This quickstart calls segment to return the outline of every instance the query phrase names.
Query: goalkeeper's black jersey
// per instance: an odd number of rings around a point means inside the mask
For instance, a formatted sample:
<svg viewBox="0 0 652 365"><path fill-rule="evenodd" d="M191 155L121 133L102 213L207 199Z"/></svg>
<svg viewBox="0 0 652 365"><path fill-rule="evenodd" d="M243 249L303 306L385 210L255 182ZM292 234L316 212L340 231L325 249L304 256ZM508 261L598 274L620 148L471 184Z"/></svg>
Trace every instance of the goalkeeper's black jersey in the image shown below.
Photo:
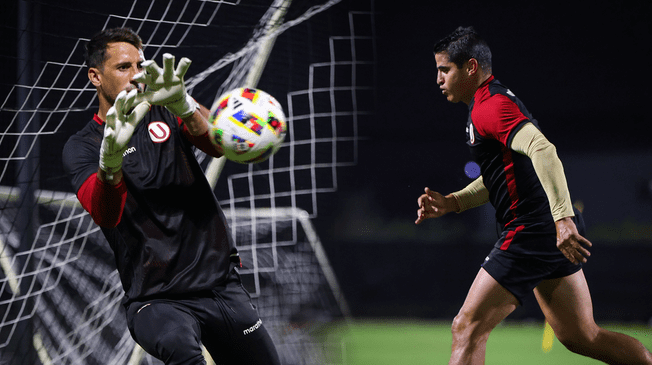
<svg viewBox="0 0 652 365"><path fill-rule="evenodd" d="M122 168L127 189L127 197L121 221L115 228L101 228L115 254L115 259L126 296L125 302L156 297L173 296L210 289L223 280L228 272L230 264L229 256L235 249L224 215L193 153L192 146L184 136L178 119L161 107L154 106L137 127L125 153ZM103 122L96 116L84 128L68 140L63 152L64 165L71 177L76 192L98 168L99 154L104 128Z"/></svg>

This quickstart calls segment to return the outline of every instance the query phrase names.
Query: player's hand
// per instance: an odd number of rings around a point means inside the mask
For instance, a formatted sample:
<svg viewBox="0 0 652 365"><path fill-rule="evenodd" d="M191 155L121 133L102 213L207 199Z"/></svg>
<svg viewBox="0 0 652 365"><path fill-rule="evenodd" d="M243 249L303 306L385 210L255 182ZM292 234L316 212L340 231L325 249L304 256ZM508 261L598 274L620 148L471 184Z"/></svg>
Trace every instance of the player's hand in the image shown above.
<svg viewBox="0 0 652 365"><path fill-rule="evenodd" d="M592 243L578 233L576 226L572 219L570 217L566 217L555 222L557 233L557 247L564 255L568 259L575 264L586 263L590 253L586 247L591 247Z"/></svg>
<svg viewBox="0 0 652 365"><path fill-rule="evenodd" d="M100 157L99 164L101 169L111 176L121 168L124 153L136 127L148 111L150 107L149 103L145 101L139 103L131 110L137 99L137 90L133 90L129 92L123 91L119 93L112 107L107 112L103 139L100 150Z"/></svg>
<svg viewBox="0 0 652 365"><path fill-rule="evenodd" d="M134 76L133 81L145 84L146 86L144 91L138 95L139 101L146 101L153 105L160 105L165 107L173 114L181 118L185 118L193 114L197 108L197 104L193 98L187 93L184 81L184 77L192 61L185 57L180 60L176 68L174 69L175 57L168 53L163 54L163 68L161 68L152 60L146 60L141 64L144 70Z"/></svg>
<svg viewBox="0 0 652 365"><path fill-rule="evenodd" d="M439 217L455 209L450 205L455 203L450 201L450 199L455 199L451 197L446 197L441 194L426 187L424 190L426 192L420 196L417 201L419 208L417 211L417 219L414 224L419 224L426 219Z"/></svg>

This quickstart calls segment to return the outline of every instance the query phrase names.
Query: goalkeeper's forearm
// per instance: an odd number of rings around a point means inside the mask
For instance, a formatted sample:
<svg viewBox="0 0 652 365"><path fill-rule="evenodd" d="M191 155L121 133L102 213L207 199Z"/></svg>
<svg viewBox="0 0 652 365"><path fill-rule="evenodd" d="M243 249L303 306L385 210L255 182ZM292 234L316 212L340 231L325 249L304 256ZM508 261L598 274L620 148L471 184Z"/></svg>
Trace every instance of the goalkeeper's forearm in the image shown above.
<svg viewBox="0 0 652 365"><path fill-rule="evenodd" d="M484 185L482 175L464 188L451 194L457 201L459 208L458 213L484 204L489 201L489 196L488 191Z"/></svg>
<svg viewBox="0 0 652 365"><path fill-rule="evenodd" d="M184 126L183 131L184 134L193 145L210 156L217 158L222 156L222 152L218 146L212 142L209 135L211 128L208 121L209 120L210 112L207 108L200 104L198 104L198 109L190 116L181 120Z"/></svg>
<svg viewBox="0 0 652 365"><path fill-rule="evenodd" d="M210 111L202 105L197 103L195 111L191 114L185 118L182 118L183 123L187 128L189 132L192 136L200 136L205 134L208 132L209 128L208 120L210 115Z"/></svg>
<svg viewBox="0 0 652 365"><path fill-rule="evenodd" d="M557 221L563 218L574 216L570 195L562 164L556 152L555 146L547 140L543 134L531 123L527 123L516 134L513 139L511 148L517 152L527 155L531 160L536 173L548 198L553 219Z"/></svg>
<svg viewBox="0 0 652 365"><path fill-rule="evenodd" d="M111 185L117 185L122 181L123 175L121 168L117 170L114 171L110 174L100 168L97 173L97 178L101 181L107 183Z"/></svg>
<svg viewBox="0 0 652 365"><path fill-rule="evenodd" d="M93 174L85 181L77 192L77 196L79 201L86 211L88 211L94 222L101 227L110 228L117 226L121 219L126 201L127 193L126 184L122 181L122 177L117 183L115 180L107 182L101 178L102 170L99 170L97 174Z"/></svg>

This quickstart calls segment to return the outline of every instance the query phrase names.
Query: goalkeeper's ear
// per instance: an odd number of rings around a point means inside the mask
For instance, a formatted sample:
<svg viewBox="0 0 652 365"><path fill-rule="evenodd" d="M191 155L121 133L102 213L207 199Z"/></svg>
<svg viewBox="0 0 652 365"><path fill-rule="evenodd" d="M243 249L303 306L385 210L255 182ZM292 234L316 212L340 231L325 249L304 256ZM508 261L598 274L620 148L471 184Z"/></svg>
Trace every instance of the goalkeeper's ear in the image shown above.
<svg viewBox="0 0 652 365"><path fill-rule="evenodd" d="M94 67L90 67L87 74L90 81L95 87L99 87L101 84L101 78L100 73L101 73L99 69Z"/></svg>

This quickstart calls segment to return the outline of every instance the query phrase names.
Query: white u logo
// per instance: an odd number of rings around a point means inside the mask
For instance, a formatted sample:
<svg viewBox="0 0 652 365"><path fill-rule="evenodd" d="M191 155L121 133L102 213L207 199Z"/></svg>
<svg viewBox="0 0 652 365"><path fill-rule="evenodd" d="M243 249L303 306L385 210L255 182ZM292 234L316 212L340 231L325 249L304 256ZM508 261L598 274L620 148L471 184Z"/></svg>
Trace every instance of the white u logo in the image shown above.
<svg viewBox="0 0 652 365"><path fill-rule="evenodd" d="M155 143L160 143L164 142L169 139L170 135L170 130L169 126L165 123L161 121L153 121L148 126L148 130L151 140Z"/></svg>

